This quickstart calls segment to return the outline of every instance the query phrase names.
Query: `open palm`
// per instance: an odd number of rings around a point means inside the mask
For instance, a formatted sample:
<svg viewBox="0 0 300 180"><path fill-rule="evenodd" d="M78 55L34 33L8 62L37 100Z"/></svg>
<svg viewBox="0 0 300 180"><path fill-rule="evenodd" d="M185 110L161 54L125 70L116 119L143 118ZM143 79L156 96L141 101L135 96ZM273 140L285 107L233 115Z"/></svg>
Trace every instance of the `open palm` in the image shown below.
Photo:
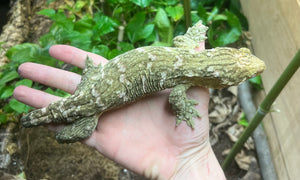
<svg viewBox="0 0 300 180"><path fill-rule="evenodd" d="M100 118L96 129L92 135L83 142L94 147L100 152L111 159L136 172L150 178L166 179L173 178L193 177L193 179L205 179L216 178L225 179L208 142L208 103L209 97L208 90L204 88L195 87L188 90L187 96L199 102L195 107L201 115L201 118L195 119L195 129L192 129L183 122L179 126L175 127L175 116L172 112L168 101L169 89L145 98L132 104L123 107L119 109L104 113ZM24 63L19 68L19 72L21 76L46 85L61 89L72 94L75 90L81 79L80 75L70 72L42 65L31 63ZM104 63L108 61L100 56L66 45L55 45L50 48L50 55L57 59L82 68L87 54L93 59L95 64ZM59 100L60 98L38 90L33 89L23 86L18 86L14 92L14 97L20 101L36 108L46 107L51 102Z"/></svg>

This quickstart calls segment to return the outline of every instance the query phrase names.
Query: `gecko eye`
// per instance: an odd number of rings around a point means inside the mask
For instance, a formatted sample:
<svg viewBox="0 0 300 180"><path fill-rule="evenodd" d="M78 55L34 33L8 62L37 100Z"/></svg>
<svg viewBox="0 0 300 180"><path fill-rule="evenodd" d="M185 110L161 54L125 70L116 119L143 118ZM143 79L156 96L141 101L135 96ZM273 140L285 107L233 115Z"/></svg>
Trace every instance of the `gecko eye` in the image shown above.
<svg viewBox="0 0 300 180"><path fill-rule="evenodd" d="M239 51L246 54L251 54L251 51L247 48L240 48Z"/></svg>

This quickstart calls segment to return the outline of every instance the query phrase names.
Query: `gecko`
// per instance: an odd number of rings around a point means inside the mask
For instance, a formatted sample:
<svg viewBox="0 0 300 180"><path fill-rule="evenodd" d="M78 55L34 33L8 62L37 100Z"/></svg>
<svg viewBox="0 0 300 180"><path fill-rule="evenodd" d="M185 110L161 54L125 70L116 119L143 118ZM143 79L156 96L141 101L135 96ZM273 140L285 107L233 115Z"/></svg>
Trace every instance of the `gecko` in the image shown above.
<svg viewBox="0 0 300 180"><path fill-rule="evenodd" d="M174 113L177 127L183 121L192 128L194 128L194 118L201 118L200 114L194 107L197 103L195 100L187 98L186 91L193 86L199 86L210 88L220 89L236 85L263 72L265 68L264 62L252 54L249 49L245 48L238 49L226 47L220 47L201 51L197 51L200 42L203 42L206 38L205 33L208 28L199 21L194 26L190 27L184 35L177 36L173 40L174 47L158 47L152 46L140 47L127 52L115 57L106 64L94 66L91 58L87 57L83 71L81 81L73 95L52 103L46 107L35 110L22 117L20 121L23 127L31 127L51 123L62 123L67 124L64 128L56 133L56 140L61 143L70 143L82 140L90 136L96 128L99 118L104 112L121 107L127 104L132 103L146 96L156 93L165 89L173 88L170 93L169 98L169 103Z"/></svg>

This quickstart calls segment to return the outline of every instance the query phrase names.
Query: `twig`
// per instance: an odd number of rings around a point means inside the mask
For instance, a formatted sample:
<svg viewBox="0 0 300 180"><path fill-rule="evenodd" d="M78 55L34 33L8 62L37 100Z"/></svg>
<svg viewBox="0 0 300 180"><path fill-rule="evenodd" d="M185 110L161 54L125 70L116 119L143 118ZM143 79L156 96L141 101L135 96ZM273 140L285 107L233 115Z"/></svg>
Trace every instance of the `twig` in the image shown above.
<svg viewBox="0 0 300 180"><path fill-rule="evenodd" d="M191 13L190 0L183 0L184 11L185 21L186 30L190 27L192 26L191 17Z"/></svg>

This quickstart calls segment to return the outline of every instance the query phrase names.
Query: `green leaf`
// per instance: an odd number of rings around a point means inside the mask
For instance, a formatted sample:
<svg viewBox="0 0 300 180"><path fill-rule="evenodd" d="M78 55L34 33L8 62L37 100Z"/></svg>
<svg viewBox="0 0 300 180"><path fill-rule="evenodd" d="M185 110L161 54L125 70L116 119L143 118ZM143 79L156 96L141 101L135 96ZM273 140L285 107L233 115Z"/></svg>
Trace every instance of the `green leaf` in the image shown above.
<svg viewBox="0 0 300 180"><path fill-rule="evenodd" d="M167 13L161 8L159 8L155 17L154 21L158 29L158 33L160 38L160 42L169 46L173 45L172 44L173 34L173 27L172 27L167 15ZM161 44L157 42L156 42L155 44Z"/></svg>
<svg viewBox="0 0 300 180"><path fill-rule="evenodd" d="M61 97L66 97L70 96L70 94L62 90L58 89L57 88L54 95Z"/></svg>
<svg viewBox="0 0 300 180"><path fill-rule="evenodd" d="M249 27L247 19L241 12L241 7L240 0L231 0L230 3L229 8L230 12L234 13L238 18L244 30L248 31Z"/></svg>
<svg viewBox="0 0 300 180"><path fill-rule="evenodd" d="M55 36L50 32L45 34L39 38L39 43L41 46L42 47L48 47L48 48L52 46L53 45L58 44L62 44L62 43L58 37L59 36Z"/></svg>
<svg viewBox="0 0 300 180"><path fill-rule="evenodd" d="M219 11L218 7L215 6L209 14L208 12L207 22L211 21L215 18L213 17L216 16L219 12Z"/></svg>
<svg viewBox="0 0 300 180"><path fill-rule="evenodd" d="M250 124L249 123L245 115L245 113L243 113L241 118L240 119L238 123L243 126L246 127Z"/></svg>
<svg viewBox="0 0 300 180"><path fill-rule="evenodd" d="M65 14L63 9L59 9L55 14L50 14L49 18L54 21L50 28L50 32L56 31L56 30L60 28L69 29L67 30L73 29L75 19L75 15L72 15L68 17Z"/></svg>
<svg viewBox="0 0 300 180"><path fill-rule="evenodd" d="M91 38L89 36L85 36L80 33L76 31L65 31L64 36L64 43L69 43L71 45L87 51L91 50L90 49L91 42Z"/></svg>
<svg viewBox="0 0 300 180"><path fill-rule="evenodd" d="M0 84L0 94L6 86L5 84Z"/></svg>
<svg viewBox="0 0 300 180"><path fill-rule="evenodd" d="M236 41L240 38L242 32L241 30L241 26L237 17L232 13L226 10L222 16L214 16L215 18L218 17L218 20L214 21L210 27L210 28L207 33L210 44L215 47L222 46L232 43Z"/></svg>
<svg viewBox="0 0 300 180"><path fill-rule="evenodd" d="M49 88L48 87L45 91L46 93L54 95L55 93L55 91L53 89Z"/></svg>
<svg viewBox="0 0 300 180"><path fill-rule="evenodd" d="M12 99L9 104L10 107L14 110L19 113L23 113L23 112L27 113L30 109L30 107L20 102L15 99Z"/></svg>
<svg viewBox="0 0 300 180"><path fill-rule="evenodd" d="M79 1L76 1L75 5L75 9L76 11L80 11L87 3L87 1L77 0Z"/></svg>
<svg viewBox="0 0 300 180"><path fill-rule="evenodd" d="M147 7L153 0L130 0L130 1L143 8Z"/></svg>
<svg viewBox="0 0 300 180"><path fill-rule="evenodd" d="M108 59L112 59L117 56L121 54L121 51L117 49L115 49L111 50L108 54Z"/></svg>
<svg viewBox="0 0 300 180"><path fill-rule="evenodd" d="M236 15L231 12L227 10L226 10L224 14L225 14L226 17L227 15L227 21L230 26L234 28L235 28L240 31L242 30L240 22Z"/></svg>
<svg viewBox="0 0 300 180"><path fill-rule="evenodd" d="M93 33L92 29L94 25L94 20L90 17L87 15L84 16L79 20L74 23L74 30L80 32L82 35L91 36L93 35Z"/></svg>
<svg viewBox="0 0 300 180"><path fill-rule="evenodd" d="M213 21L218 21L222 20L227 21L228 19L229 18L225 15L221 14L218 14L213 17Z"/></svg>
<svg viewBox="0 0 300 180"><path fill-rule="evenodd" d="M33 81L28 79L23 79L19 81L15 84L15 87L22 85L24 86L31 87L33 83Z"/></svg>
<svg viewBox="0 0 300 180"><path fill-rule="evenodd" d="M110 50L108 46L104 45L100 45L96 46L93 46L92 50L91 52L99 55L103 56L103 57L108 59L108 54Z"/></svg>
<svg viewBox="0 0 300 180"><path fill-rule="evenodd" d="M12 71L8 73L3 75L3 77L1 77L0 81L0 85L4 85L4 84L13 80L19 77L19 75L16 71Z"/></svg>
<svg viewBox="0 0 300 180"><path fill-rule="evenodd" d="M199 4L197 11L197 15L199 16L203 23L204 24L206 25L207 23L208 18L208 14L204 6L200 3Z"/></svg>
<svg viewBox="0 0 300 180"><path fill-rule="evenodd" d="M196 24L199 20L201 20L203 25L206 25L205 21L204 23L203 21L198 15L196 12L192 12L191 15L192 24Z"/></svg>
<svg viewBox="0 0 300 180"><path fill-rule="evenodd" d="M240 31L235 28L230 29L228 30L218 31L214 31L214 28L210 28L212 29L209 29L207 35L208 33L208 39L211 45L215 47L224 46L228 44L233 43L238 40L241 34L241 31ZM215 38L216 37L218 38Z"/></svg>
<svg viewBox="0 0 300 180"><path fill-rule="evenodd" d="M48 88L44 91L47 93L57 96L62 97L67 97L71 95L67 93L66 92L59 89L54 90L50 88Z"/></svg>
<svg viewBox="0 0 300 180"><path fill-rule="evenodd" d="M165 2L167 6L168 5L169 6L173 6L177 4L178 2L178 0L165 0L161 2Z"/></svg>
<svg viewBox="0 0 300 180"><path fill-rule="evenodd" d="M13 88L13 86L5 86L1 91L0 99L5 99L13 95L14 86Z"/></svg>
<svg viewBox="0 0 300 180"><path fill-rule="evenodd" d="M131 43L122 42L121 41L118 45L120 49L122 52L126 52L131 50L135 48L134 47Z"/></svg>
<svg viewBox="0 0 300 180"><path fill-rule="evenodd" d="M44 15L44 16L53 17L56 13L57 12L53 9L42 9L41 11L37 12L37 14Z"/></svg>
<svg viewBox="0 0 300 180"><path fill-rule="evenodd" d="M159 8L156 14L154 21L157 27L160 29L170 28L171 26L171 25L166 12L161 8Z"/></svg>
<svg viewBox="0 0 300 180"><path fill-rule="evenodd" d="M152 33L154 29L154 25L152 24L144 25L145 18L146 14L145 12L139 12L138 14L137 12L127 25L126 28L126 33L129 40L133 43L134 43L140 40L148 38Z"/></svg>
<svg viewBox="0 0 300 180"><path fill-rule="evenodd" d="M3 124L5 124L7 121L7 115L3 113L0 113L0 125Z"/></svg>
<svg viewBox="0 0 300 180"><path fill-rule="evenodd" d="M139 37L142 39L145 39L150 36L154 29L154 24L149 24L145 26L144 25L143 31L142 29L141 33Z"/></svg>
<svg viewBox="0 0 300 180"><path fill-rule="evenodd" d="M111 18L107 16L97 14L99 15L95 16L94 20L96 23L94 27L93 28L94 36L102 36L109 33L114 31L118 24L112 19Z"/></svg>
<svg viewBox="0 0 300 180"><path fill-rule="evenodd" d="M184 14L184 10L182 6L178 6L172 7L170 6L165 9L168 14L169 15L170 15L175 22L179 20Z"/></svg>
<svg viewBox="0 0 300 180"><path fill-rule="evenodd" d="M255 89L259 90L263 90L262 80L260 75L257 76L253 78L249 79L249 81Z"/></svg>
<svg viewBox="0 0 300 180"><path fill-rule="evenodd" d="M40 53L41 53L40 48L38 45L30 43L25 43L21 44L14 46L7 51L6 56L12 61L17 62L20 64L25 62L34 61L39 57Z"/></svg>
<svg viewBox="0 0 300 180"><path fill-rule="evenodd" d="M127 25L126 28L127 35L129 39L132 43L135 43L138 39L139 41L139 35L141 30L142 30L145 19L146 12L137 12L131 19Z"/></svg>

